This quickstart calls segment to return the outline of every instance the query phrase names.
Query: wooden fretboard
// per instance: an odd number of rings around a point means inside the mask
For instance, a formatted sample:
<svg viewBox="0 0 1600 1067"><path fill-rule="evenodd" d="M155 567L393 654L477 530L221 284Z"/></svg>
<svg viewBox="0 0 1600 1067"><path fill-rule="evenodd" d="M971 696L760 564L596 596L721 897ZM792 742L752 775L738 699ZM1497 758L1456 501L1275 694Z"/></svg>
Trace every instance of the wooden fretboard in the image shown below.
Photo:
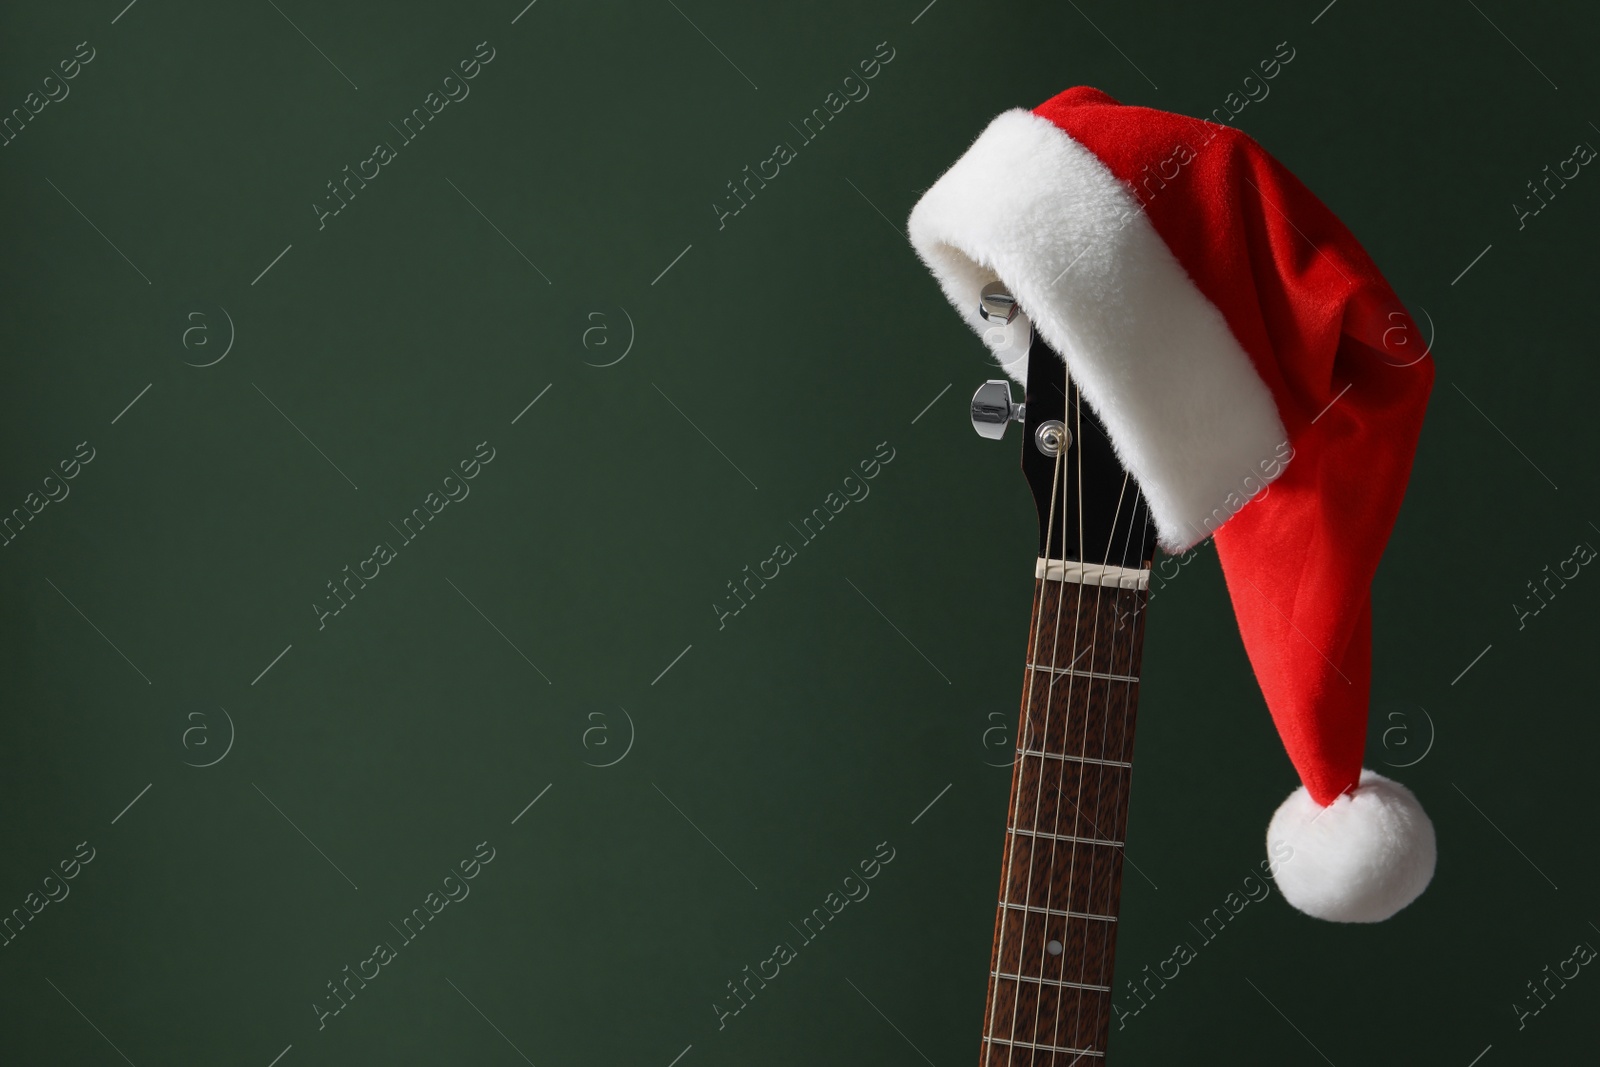
<svg viewBox="0 0 1600 1067"><path fill-rule="evenodd" d="M1103 1063L1110 1029L1113 970L1143 630L1143 610L1148 590L1043 578L1037 579L1008 816L980 1060L987 1067L1024 1064L1046 1067Z"/></svg>

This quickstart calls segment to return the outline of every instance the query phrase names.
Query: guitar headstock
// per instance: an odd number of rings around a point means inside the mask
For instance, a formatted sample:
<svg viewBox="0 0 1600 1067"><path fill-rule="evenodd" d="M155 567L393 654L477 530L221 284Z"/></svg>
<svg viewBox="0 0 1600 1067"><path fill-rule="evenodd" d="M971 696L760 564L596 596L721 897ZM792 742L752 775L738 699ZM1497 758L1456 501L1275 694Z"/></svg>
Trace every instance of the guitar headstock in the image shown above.
<svg viewBox="0 0 1600 1067"><path fill-rule="evenodd" d="M1062 358L1034 329L1028 349L1025 400L1020 406L1011 401L1009 381L989 380L973 395L971 410L974 429L985 438L1001 439L1009 422L1020 421L1023 429L1022 468L1035 500L1039 522L1039 557L1046 559L1148 569L1154 557L1156 531L1137 483L1121 465L1103 424L1071 378ZM1014 300L997 282L984 289L981 312L987 320L1010 323L1019 311Z"/></svg>

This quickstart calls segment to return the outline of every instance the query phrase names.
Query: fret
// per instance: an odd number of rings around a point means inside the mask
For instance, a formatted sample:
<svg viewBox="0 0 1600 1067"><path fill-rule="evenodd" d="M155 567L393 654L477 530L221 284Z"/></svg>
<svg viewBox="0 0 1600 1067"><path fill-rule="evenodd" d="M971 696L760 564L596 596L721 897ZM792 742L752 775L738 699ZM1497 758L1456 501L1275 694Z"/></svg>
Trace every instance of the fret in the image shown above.
<svg viewBox="0 0 1600 1067"><path fill-rule="evenodd" d="M1075 669L1071 667L1058 667L1028 663L1027 668L1031 670L1050 673L1054 675L1099 680L1137 683L1141 680L1136 676Z"/></svg>
<svg viewBox="0 0 1600 1067"><path fill-rule="evenodd" d="M1038 982L1043 984L1101 992L1109 992L1110 986L1095 985L1049 979L1049 978L1004 973L991 971L991 977L1021 982Z"/></svg>
<svg viewBox="0 0 1600 1067"><path fill-rule="evenodd" d="M1014 827L1008 827L1008 832L1022 834L1038 838L1045 838L1061 842L1078 843L1090 845L1105 845L1120 848L1124 846L1124 842L1057 834L1036 830L1031 830Z"/></svg>
<svg viewBox="0 0 1600 1067"><path fill-rule="evenodd" d="M1092 757L1027 749L1016 749L1018 756L1032 756L1092 765L1115 767L1125 769L1132 769L1132 762L1090 758Z"/></svg>
<svg viewBox="0 0 1600 1067"><path fill-rule="evenodd" d="M1103 1058L1105 1052L1091 1049L1077 1049L1047 1045L1039 1043L1010 1040L994 1037L986 1036L982 1039L986 1042L1063 1055L1098 1057Z"/></svg>
<svg viewBox="0 0 1600 1067"><path fill-rule="evenodd" d="M1001 907L1028 911L1036 913L1063 917L1105 921L1114 923L1118 921L1118 916L1067 911L1063 910L1032 906L1027 904L1002 900L998 902Z"/></svg>

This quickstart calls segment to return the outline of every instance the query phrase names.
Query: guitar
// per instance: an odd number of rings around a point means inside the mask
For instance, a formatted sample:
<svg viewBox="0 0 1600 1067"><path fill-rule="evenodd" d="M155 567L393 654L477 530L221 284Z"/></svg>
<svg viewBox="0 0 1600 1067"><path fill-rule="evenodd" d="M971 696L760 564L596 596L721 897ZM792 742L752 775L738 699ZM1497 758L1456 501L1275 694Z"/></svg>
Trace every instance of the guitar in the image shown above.
<svg viewBox="0 0 1600 1067"><path fill-rule="evenodd" d="M1039 550L981 1044L980 1064L1050 1067L1104 1062L1111 1021L1112 983L1146 598L1156 533L1138 486L1118 461L1104 427L1079 392L1059 355L1035 333L1029 345L1024 403L1013 404L1006 380L985 382L970 405L975 430L997 440L1012 420L1023 424L1022 467L1038 508ZM995 282L982 291L982 316L1009 323L1020 309L1002 286Z"/></svg>

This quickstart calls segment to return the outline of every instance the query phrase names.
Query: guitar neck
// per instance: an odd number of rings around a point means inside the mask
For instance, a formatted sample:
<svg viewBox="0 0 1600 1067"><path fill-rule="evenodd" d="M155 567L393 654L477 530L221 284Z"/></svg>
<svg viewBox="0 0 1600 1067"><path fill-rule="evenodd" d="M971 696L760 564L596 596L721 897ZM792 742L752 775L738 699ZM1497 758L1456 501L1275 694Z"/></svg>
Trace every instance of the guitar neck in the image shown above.
<svg viewBox="0 0 1600 1067"><path fill-rule="evenodd" d="M1090 566L1041 560L1038 566L984 1021L980 1064L1051 1067L1103 1062L1111 1023L1112 979L1130 784L1148 569Z"/></svg>

